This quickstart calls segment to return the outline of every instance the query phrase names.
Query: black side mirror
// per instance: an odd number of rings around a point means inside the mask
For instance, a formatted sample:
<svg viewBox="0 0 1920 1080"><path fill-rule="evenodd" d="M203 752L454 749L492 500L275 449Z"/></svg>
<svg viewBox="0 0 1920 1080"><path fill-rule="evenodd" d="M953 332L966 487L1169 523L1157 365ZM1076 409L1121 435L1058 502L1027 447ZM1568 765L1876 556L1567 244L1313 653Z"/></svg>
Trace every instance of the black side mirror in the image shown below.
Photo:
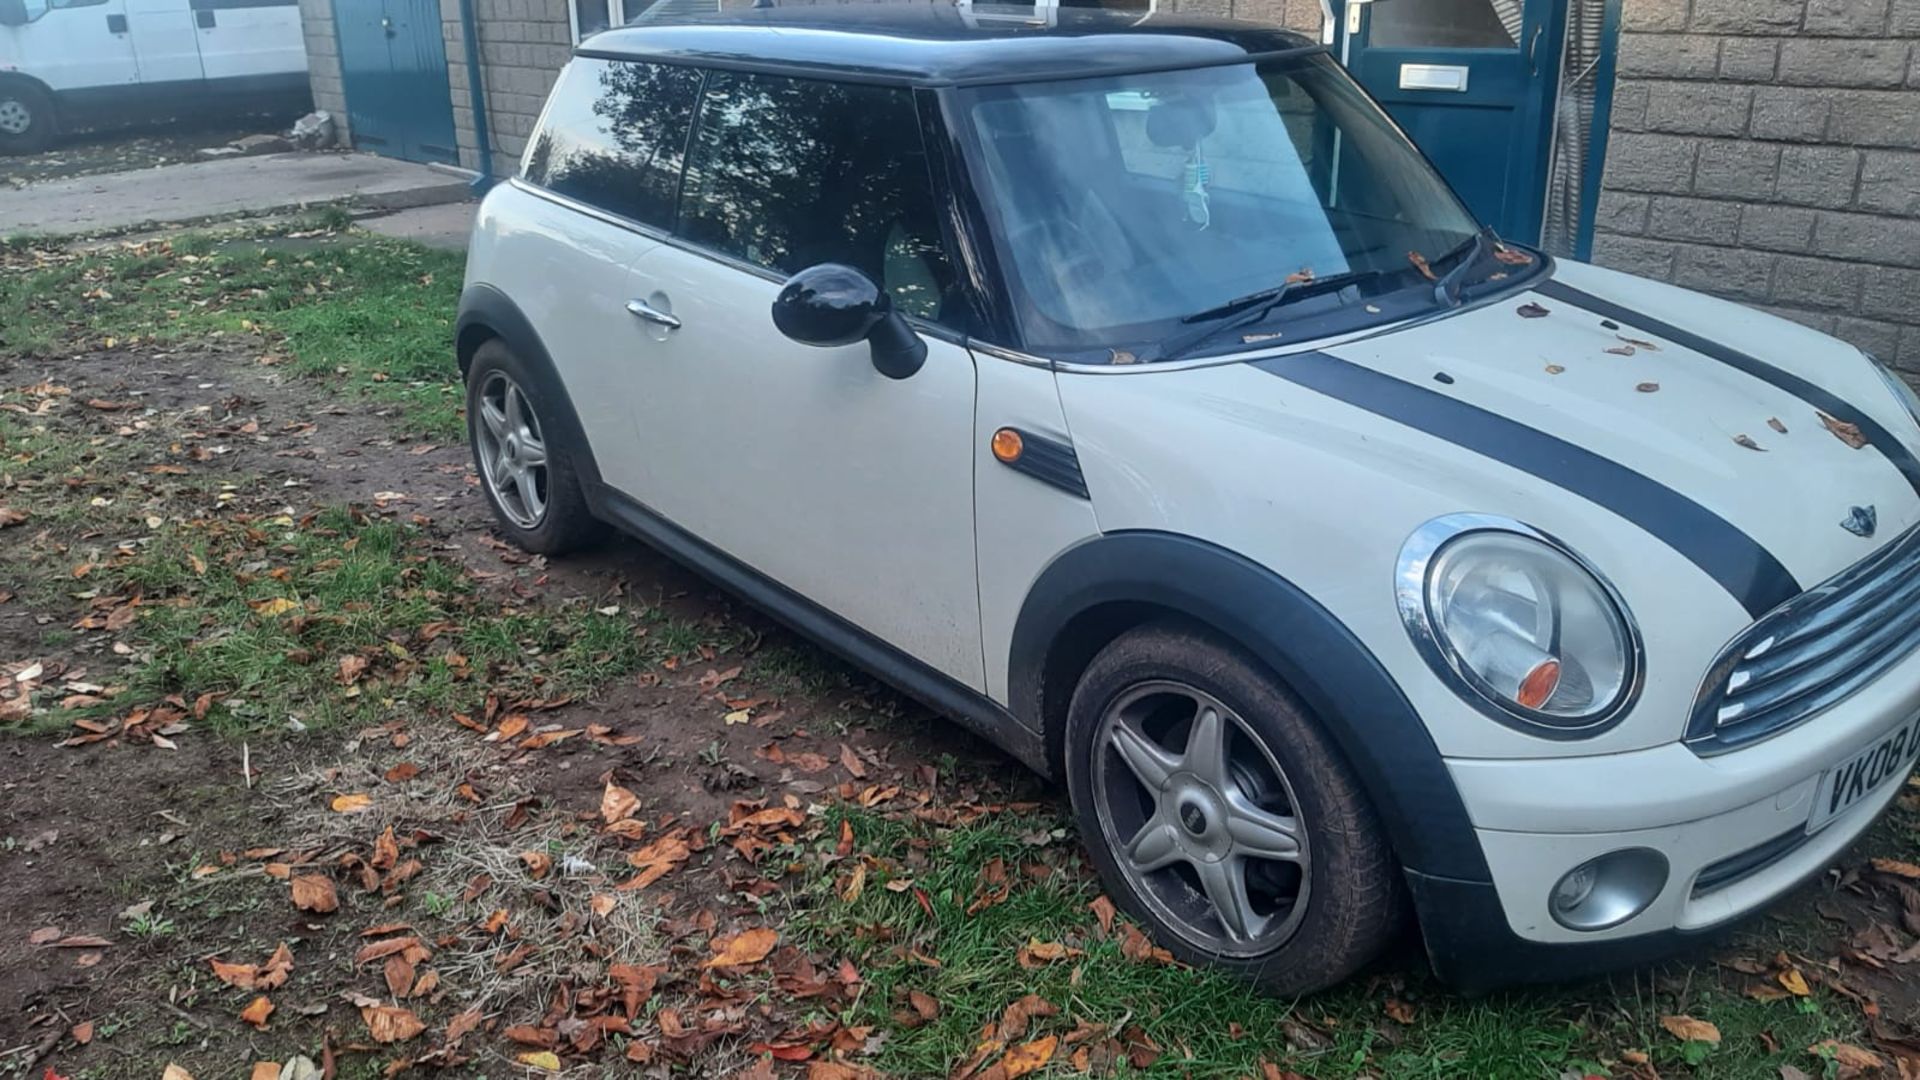
<svg viewBox="0 0 1920 1080"><path fill-rule="evenodd" d="M772 318L777 328L792 340L812 346L833 347L868 341L874 368L889 378L904 379L919 371L927 357L927 346L893 307L889 296L864 273L846 265L827 263L801 270L788 280L772 304Z"/></svg>
<svg viewBox="0 0 1920 1080"><path fill-rule="evenodd" d="M30 22L25 0L0 0L0 26L22 26Z"/></svg>

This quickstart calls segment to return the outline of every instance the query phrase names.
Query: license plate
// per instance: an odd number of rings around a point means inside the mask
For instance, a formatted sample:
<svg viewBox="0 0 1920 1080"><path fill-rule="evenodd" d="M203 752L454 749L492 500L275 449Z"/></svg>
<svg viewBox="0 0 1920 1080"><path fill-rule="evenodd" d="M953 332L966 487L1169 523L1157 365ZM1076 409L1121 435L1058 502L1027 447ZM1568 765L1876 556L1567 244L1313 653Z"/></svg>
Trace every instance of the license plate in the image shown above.
<svg viewBox="0 0 1920 1080"><path fill-rule="evenodd" d="M1920 717L1915 717L1846 762L1829 770L1822 777L1808 825L1809 833L1819 829L1893 777L1905 775L1920 752Z"/></svg>

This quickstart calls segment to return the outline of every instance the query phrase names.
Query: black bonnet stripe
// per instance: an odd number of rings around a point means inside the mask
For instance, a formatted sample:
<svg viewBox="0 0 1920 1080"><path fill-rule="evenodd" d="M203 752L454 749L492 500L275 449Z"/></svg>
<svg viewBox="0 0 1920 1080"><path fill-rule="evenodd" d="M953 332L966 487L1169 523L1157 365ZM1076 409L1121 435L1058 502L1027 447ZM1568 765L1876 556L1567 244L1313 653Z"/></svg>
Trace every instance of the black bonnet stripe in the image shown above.
<svg viewBox="0 0 1920 1080"><path fill-rule="evenodd" d="M1559 438L1436 391L1321 353L1304 353L1251 362L1253 367L1534 475L1619 515L1670 546L1725 588L1755 618L1802 592L1800 585L1773 555L1742 531L1695 502L1633 470Z"/></svg>
<svg viewBox="0 0 1920 1080"><path fill-rule="evenodd" d="M1534 286L1533 292L1553 298L1707 356L1768 383L1835 418L1856 425L1867 438L1870 445L1901 471L1916 493L1920 495L1920 463L1901 441L1870 417L1842 399L1815 384L1740 351L1565 284L1551 280Z"/></svg>

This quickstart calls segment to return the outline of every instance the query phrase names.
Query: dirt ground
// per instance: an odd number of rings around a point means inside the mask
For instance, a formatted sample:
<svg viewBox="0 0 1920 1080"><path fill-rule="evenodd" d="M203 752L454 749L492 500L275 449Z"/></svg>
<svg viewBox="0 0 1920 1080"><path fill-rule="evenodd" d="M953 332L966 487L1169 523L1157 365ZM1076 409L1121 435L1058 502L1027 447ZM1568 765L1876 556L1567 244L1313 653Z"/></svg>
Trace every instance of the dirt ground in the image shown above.
<svg viewBox="0 0 1920 1080"><path fill-rule="evenodd" d="M284 133L298 116L290 113L254 116L171 117L133 125L100 126L61 133L47 149L35 154L0 158L0 181L18 187L40 181L134 170L192 161L197 150L224 145L249 134Z"/></svg>
<svg viewBox="0 0 1920 1080"><path fill-rule="evenodd" d="M1061 796L991 748L812 649L636 542L552 562L510 550L494 536L464 448L414 438L371 401L286 373L271 342L242 333L170 349L99 343L52 358L0 357L0 418L74 456L51 476L20 456L0 456L0 504L36 508L0 535L0 718L9 680L81 715L0 737L0 1077L152 1077L170 1062L192 1076L369 1076L437 1066L459 1075L652 1075L857 1078L890 1033L843 1020L866 994L884 994L902 1030L935 1021L942 1003L869 980L875 958L939 967L882 919L853 926L865 953L781 930L808 888L850 906L869 875L926 912L1004 903L1014 884L1086 877L1070 832L1018 836L1019 864L982 869L983 893L929 896L915 887L951 854L912 838L899 860L858 855L845 807L948 825L1034 806L1057 815ZM326 726L275 713L213 729L227 702L129 691L155 659L134 618L188 602L181 586L124 574L154 543L135 534L212 521L237 549L180 548L196 577L273 577L300 534L330 530L315 508L347 505L359 521L415 530L399 561L415 570L444 560L479 592L463 611L504 610L510 623L595 612L646 637L655 651L575 692L555 665L453 717L405 707L438 670L462 679L468 660L436 649L437 619L339 659L338 696L389 704ZM1920 1075L1920 987L1908 974L1920 948L1920 866L1853 860L1790 905L1811 918L1770 920L1758 955L1658 975L1646 992L1685 1003L1697 978L1758 1002L1810 1002L1808 981L1859 1011L1881 1057L1870 1070L1819 1051L1830 1075ZM1121 1020L1062 1033L1056 1073L1106 1067L1182 1075ZM1378 1039L1405 1040L1412 1008L1484 1016L1448 1002L1403 955L1355 995L1389 996ZM1017 1077L1011 1013L978 1041L1005 1060L950 1063L923 1073ZM1282 1047L1325 1047L1343 1023L1325 1017L1288 1028ZM1027 944L1020 969L1095 947L1091 937ZM1633 1051L1567 1075L1663 1076ZM313 600L291 617L326 621ZM1348 1061L1337 1075L1383 1075ZM325 617L351 622L357 601Z"/></svg>

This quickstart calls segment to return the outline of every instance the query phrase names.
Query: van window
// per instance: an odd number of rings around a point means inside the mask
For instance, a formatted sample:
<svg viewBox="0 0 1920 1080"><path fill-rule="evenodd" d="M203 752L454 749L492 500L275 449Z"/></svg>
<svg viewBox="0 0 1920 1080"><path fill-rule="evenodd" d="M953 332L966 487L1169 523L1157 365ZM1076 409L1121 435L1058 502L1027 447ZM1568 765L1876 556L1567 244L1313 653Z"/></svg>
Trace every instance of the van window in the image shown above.
<svg viewBox="0 0 1920 1080"><path fill-rule="evenodd" d="M534 139L524 167L525 179L556 193L645 224L671 228L675 192L701 80L698 70L668 65L579 58L568 64L553 92L543 126Z"/></svg>
<svg viewBox="0 0 1920 1080"><path fill-rule="evenodd" d="M934 321L959 322L962 305L954 300L954 276L943 249L930 171L911 90L717 71L710 73L683 185L679 232L690 241L784 274L829 261L857 267L883 286L901 312Z"/></svg>

